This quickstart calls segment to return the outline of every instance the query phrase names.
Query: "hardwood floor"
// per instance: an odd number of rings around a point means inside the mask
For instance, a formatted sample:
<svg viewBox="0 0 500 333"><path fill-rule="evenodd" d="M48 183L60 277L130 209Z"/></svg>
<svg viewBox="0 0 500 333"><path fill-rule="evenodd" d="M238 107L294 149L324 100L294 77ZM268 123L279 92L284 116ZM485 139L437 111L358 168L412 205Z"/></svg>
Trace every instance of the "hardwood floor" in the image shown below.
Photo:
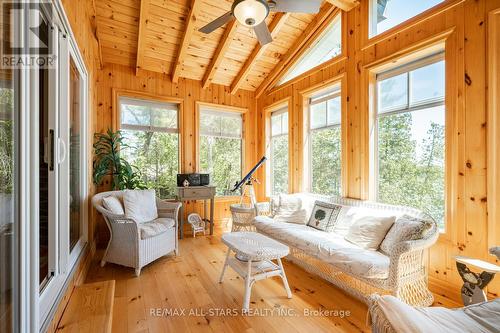
<svg viewBox="0 0 500 333"><path fill-rule="evenodd" d="M367 307L320 278L308 273L294 264L284 261L285 269L293 295L292 299L287 299L281 280L277 277L257 282L252 289L250 315L240 315L244 290L244 281L229 267L223 283L219 285L218 280L225 259L226 247L219 239L224 230L216 228L214 236L199 236L193 239L189 233L180 242L180 256L167 256L149 265L143 269L140 277L135 277L133 269L110 264L102 268L98 265L99 253L87 276L87 283L108 280L116 280L113 319L113 332L121 333L128 332L281 332L369 332L366 322Z"/></svg>

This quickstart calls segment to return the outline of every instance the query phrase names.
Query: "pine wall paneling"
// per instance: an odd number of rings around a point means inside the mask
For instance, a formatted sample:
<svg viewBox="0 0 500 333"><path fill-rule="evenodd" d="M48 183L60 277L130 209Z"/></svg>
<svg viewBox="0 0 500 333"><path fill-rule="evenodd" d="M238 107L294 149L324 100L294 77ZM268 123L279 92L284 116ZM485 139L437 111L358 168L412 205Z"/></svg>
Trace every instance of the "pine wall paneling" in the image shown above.
<svg viewBox="0 0 500 333"><path fill-rule="evenodd" d="M373 120L370 116L372 105L374 71L405 57L422 55L426 49L444 46L446 63L446 122L447 128L446 169L446 231L427 254L429 281L432 290L458 301L462 282L457 272L453 256L458 255L472 256L495 263L494 258L488 254L488 245L500 244L498 213L488 220L487 207L487 186L495 197L490 210L498 206L498 181L494 170L498 170L498 126L496 91L490 92L489 105L489 119L487 119L487 84L498 90L498 16L499 0L447 0L439 5L373 38L368 39L368 1L364 1L357 7L343 16L346 21L343 46L345 57L340 56L279 87L275 87L258 99L258 128L265 128L265 117L264 108L287 98L292 98L293 109L289 111L292 124L292 138L294 147L290 159L296 172L292 177L293 193L304 189L302 178L304 160L304 92L316 89L326 84L335 77L345 76L346 83L342 90L342 102L347 106L342 123L346 138L343 165L346 181L343 185L345 193L349 197L365 199L373 198L371 180L370 136L373 129ZM491 298L500 295L500 279L491 283L488 291ZM265 133L259 132L257 152L262 155L265 151ZM487 71L487 26L490 26L490 67ZM265 198L265 187L258 189L259 198ZM489 152L487 146L487 128L489 128ZM261 171L258 178L265 179L265 173ZM487 164L491 170L487 179ZM487 126L488 120L496 122Z"/></svg>

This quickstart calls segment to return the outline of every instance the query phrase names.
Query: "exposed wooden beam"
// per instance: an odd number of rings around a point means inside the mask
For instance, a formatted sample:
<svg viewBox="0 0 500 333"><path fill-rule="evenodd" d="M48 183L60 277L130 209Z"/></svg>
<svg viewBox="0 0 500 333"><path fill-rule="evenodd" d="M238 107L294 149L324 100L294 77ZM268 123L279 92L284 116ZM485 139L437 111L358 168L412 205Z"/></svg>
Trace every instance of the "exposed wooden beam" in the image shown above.
<svg viewBox="0 0 500 333"><path fill-rule="evenodd" d="M226 52L229 47L233 37L237 29L237 22L234 18L230 23L227 24L225 31L220 41L216 51L209 65L202 81L202 88L206 89L213 79Z"/></svg>
<svg viewBox="0 0 500 333"><path fill-rule="evenodd" d="M141 0L140 11L139 26L137 46L136 63L136 76L143 65L143 61L145 44L146 37L147 27L149 21L148 16L149 14L150 0Z"/></svg>
<svg viewBox="0 0 500 333"><path fill-rule="evenodd" d="M288 69L293 63L296 58L296 55L302 53L307 46L316 38L321 30L323 30L325 21L333 18L336 12L336 7L326 2L322 7L320 11L307 27L304 32L289 49L278 64L273 69L270 73L256 90L256 98L260 97L264 91L275 85L281 75L285 74Z"/></svg>
<svg viewBox="0 0 500 333"><path fill-rule="evenodd" d="M259 43L258 43L233 81L231 85L231 93L235 94L237 90L238 90L252 68L256 61L263 53L266 49L268 45L271 45L271 43L263 46ZM269 29L273 38L275 38L278 33L283 26L290 15L289 13L277 13L270 24Z"/></svg>
<svg viewBox="0 0 500 333"><path fill-rule="evenodd" d="M93 16L91 21L92 29L94 30L94 34L97 42L98 52L98 59L99 65L98 69L102 69L103 67L102 50L98 27L97 16L97 11L96 7L95 0L92 0Z"/></svg>
<svg viewBox="0 0 500 333"><path fill-rule="evenodd" d="M191 38L195 30L195 25L199 11L202 1L200 0L191 0L190 7L188 15L186 19L186 24L181 43L178 50L177 54L176 59L173 64L172 75L172 83L178 83L179 76L187 53L187 50L191 40Z"/></svg>
<svg viewBox="0 0 500 333"><path fill-rule="evenodd" d="M345 11L349 11L359 5L360 1L358 0L326 0L326 1L335 6Z"/></svg>

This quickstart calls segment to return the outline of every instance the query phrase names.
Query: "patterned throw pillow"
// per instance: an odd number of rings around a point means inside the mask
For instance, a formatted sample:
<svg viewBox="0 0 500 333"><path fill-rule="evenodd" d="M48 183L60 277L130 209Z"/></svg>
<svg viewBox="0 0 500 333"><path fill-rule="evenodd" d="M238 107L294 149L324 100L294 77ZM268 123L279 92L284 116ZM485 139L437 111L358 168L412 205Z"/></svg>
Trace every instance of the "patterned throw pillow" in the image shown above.
<svg viewBox="0 0 500 333"><path fill-rule="evenodd" d="M380 250L387 255L390 255L395 245L401 242L411 240L416 240L424 238L429 231L432 227L432 222L418 218L407 215L403 215L397 219L387 234L380 246Z"/></svg>
<svg viewBox="0 0 500 333"><path fill-rule="evenodd" d="M337 221L343 206L324 202L316 201L307 225L310 227L323 231L332 232L335 225Z"/></svg>

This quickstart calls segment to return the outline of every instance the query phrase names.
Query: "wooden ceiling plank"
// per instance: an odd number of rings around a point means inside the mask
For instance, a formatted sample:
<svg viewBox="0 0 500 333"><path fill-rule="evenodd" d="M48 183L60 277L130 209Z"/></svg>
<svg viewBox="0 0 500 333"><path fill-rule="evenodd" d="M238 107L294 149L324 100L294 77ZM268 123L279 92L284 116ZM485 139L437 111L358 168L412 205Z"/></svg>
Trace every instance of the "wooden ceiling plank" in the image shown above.
<svg viewBox="0 0 500 333"><path fill-rule="evenodd" d="M139 28L137 45L136 68L136 76L143 65L144 49L145 47L147 28L149 20L148 17L149 14L150 0L141 0L140 9Z"/></svg>
<svg viewBox="0 0 500 333"><path fill-rule="evenodd" d="M172 82L177 84L179 78L183 63L187 54L187 50L191 40L191 38L195 30L195 25L196 21L202 1L200 0L191 0L189 12L186 21L186 26L183 34L182 41L179 48L173 67L172 72Z"/></svg>
<svg viewBox="0 0 500 333"><path fill-rule="evenodd" d="M202 88L206 89L213 79L229 47L235 33L237 29L237 22L234 18L230 23L227 24L225 31L221 39L214 55L212 58L202 81Z"/></svg>
<svg viewBox="0 0 500 333"><path fill-rule="evenodd" d="M271 43L263 46L259 43L258 43L235 78L231 85L231 94L235 94L237 90L238 90L252 68L258 58L263 54L267 47L271 45ZM273 38L274 39L289 17L291 15L288 13L277 13L269 26L269 29Z"/></svg>
<svg viewBox="0 0 500 333"><path fill-rule="evenodd" d="M360 1L358 0L326 0L326 1L335 6L345 11L349 11L359 5Z"/></svg>
<svg viewBox="0 0 500 333"><path fill-rule="evenodd" d="M325 29L324 23L325 21L334 17L336 11L336 7L327 2L322 7L320 11L311 22L300 38L294 43L276 66L261 84L256 91L256 98L260 97L264 91L273 86L279 79L280 75L284 75L288 69L293 64L297 54L306 48L307 44L311 43L317 35L319 30Z"/></svg>

